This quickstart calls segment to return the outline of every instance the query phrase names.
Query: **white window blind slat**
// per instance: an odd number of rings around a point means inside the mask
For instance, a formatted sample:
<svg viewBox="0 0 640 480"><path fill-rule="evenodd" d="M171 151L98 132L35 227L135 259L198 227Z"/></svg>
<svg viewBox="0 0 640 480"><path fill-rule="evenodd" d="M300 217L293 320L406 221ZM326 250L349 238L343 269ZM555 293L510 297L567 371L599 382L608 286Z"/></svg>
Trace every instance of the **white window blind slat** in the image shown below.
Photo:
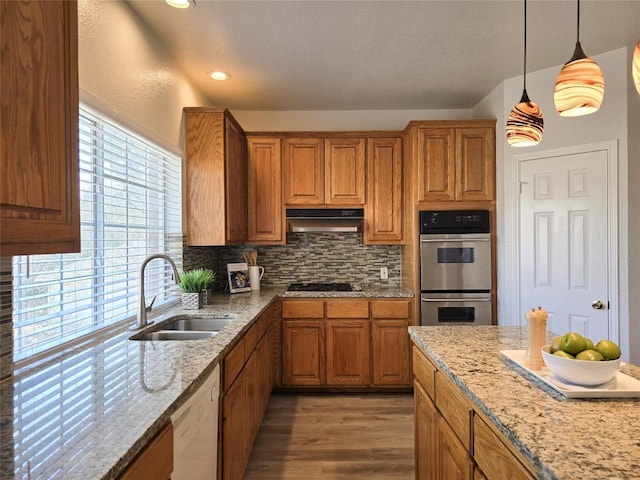
<svg viewBox="0 0 640 480"><path fill-rule="evenodd" d="M135 133L81 104L79 125L81 236L82 252L74 254L26 256L14 257L13 299L14 361L27 363L29 356L42 356L49 348L59 349L61 345L97 331L107 326L135 316L138 303L138 276L141 263L149 254L161 252L170 255L180 267L182 255L181 159L147 141ZM174 299L177 292L169 266L161 262L151 262L146 273L146 289L149 300L156 295L156 306Z"/></svg>

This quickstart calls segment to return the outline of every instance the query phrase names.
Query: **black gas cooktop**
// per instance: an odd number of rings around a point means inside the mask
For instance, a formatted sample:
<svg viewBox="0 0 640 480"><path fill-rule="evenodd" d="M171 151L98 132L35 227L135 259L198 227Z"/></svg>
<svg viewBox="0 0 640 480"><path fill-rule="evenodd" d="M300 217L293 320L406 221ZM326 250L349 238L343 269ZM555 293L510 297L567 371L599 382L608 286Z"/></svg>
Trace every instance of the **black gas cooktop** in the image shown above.
<svg viewBox="0 0 640 480"><path fill-rule="evenodd" d="M304 292L329 292L333 291L344 292L349 292L353 291L352 286L348 283L291 283L287 289L287 291L291 291L293 292L297 291Z"/></svg>

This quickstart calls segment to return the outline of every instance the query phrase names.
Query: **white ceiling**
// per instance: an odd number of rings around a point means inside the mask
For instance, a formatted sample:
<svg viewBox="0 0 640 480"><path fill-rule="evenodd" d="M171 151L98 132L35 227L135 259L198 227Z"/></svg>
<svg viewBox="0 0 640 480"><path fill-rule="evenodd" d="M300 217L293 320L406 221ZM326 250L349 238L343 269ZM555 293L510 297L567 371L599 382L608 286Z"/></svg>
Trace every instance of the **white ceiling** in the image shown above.
<svg viewBox="0 0 640 480"><path fill-rule="evenodd" d="M129 4L164 43L190 78L216 104L239 110L382 110L471 108L505 79L521 75L523 70L523 0L488 0L354 1L312 0L282 1L198 0L195 8L176 10L161 0L128 0ZM528 0L528 71L564 64L572 55L576 37L576 0ZM591 56L635 43L640 39L640 0L582 0L581 5L580 40L586 54ZM213 81L206 74L213 69L228 71L233 77L225 82Z"/></svg>

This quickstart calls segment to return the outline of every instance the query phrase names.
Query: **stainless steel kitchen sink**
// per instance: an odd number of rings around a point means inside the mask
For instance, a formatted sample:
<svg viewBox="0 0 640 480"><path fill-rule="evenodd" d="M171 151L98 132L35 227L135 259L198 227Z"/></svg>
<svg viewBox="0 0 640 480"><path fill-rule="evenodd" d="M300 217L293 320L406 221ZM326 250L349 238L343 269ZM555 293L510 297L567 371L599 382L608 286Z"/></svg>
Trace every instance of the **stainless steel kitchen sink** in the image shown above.
<svg viewBox="0 0 640 480"><path fill-rule="evenodd" d="M159 340L194 340L210 338L214 337L219 332L215 331L184 331L176 330L172 331L162 330L157 331L144 334L137 334L129 338L132 340L148 341Z"/></svg>
<svg viewBox="0 0 640 480"><path fill-rule="evenodd" d="M169 340L192 340L212 338L222 329L235 319L237 315L231 314L223 314L213 317L192 317L180 316L165 323L161 323L157 325L152 325L150 329L136 334L130 337L130 340L146 341Z"/></svg>
<svg viewBox="0 0 640 480"><path fill-rule="evenodd" d="M233 321L233 318L226 317L224 318L188 318L178 319L166 324L161 327L162 330L187 331L219 331Z"/></svg>

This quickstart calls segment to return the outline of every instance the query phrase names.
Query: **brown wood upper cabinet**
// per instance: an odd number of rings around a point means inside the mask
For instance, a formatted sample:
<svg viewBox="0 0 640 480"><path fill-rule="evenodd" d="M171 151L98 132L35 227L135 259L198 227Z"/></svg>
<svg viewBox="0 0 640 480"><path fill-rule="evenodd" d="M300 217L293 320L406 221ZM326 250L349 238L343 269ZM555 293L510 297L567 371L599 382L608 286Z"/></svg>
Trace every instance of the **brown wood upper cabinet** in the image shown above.
<svg viewBox="0 0 640 480"><path fill-rule="evenodd" d="M341 137L339 138L285 138L283 147L284 165L284 203L288 205L331 205L342 206L365 205L365 153L366 145L365 138Z"/></svg>
<svg viewBox="0 0 640 480"><path fill-rule="evenodd" d="M456 122L412 122L408 129L407 141L411 142L414 150L415 198L416 203L462 201L492 201L495 197L495 121L480 121Z"/></svg>
<svg viewBox="0 0 640 480"><path fill-rule="evenodd" d="M185 107L184 112L186 176L186 192L187 236L188 244L192 246L208 246L242 244L247 238L247 170L246 135L240 126L227 109L223 107Z"/></svg>
<svg viewBox="0 0 640 480"><path fill-rule="evenodd" d="M0 83L2 138L0 144L0 255L5 256L32 254L76 252L80 250L78 134L78 53L77 2L54 2L42 0L27 2L0 2L0 38L2 53L1 67L2 79Z"/></svg>
<svg viewBox="0 0 640 480"><path fill-rule="evenodd" d="M364 244L397 244L403 242L403 208L402 187L403 183L402 140L400 136L396 137L381 138L375 137L367 139L367 192L366 199Z"/></svg>
<svg viewBox="0 0 640 480"><path fill-rule="evenodd" d="M286 244L286 236L284 222L284 211L282 199L282 172L281 139L273 137L254 137L248 136L248 242L254 244Z"/></svg>
<svg viewBox="0 0 640 480"><path fill-rule="evenodd" d="M366 144L364 138L327 138L325 142L325 203L331 205L364 205L365 201L365 152Z"/></svg>

